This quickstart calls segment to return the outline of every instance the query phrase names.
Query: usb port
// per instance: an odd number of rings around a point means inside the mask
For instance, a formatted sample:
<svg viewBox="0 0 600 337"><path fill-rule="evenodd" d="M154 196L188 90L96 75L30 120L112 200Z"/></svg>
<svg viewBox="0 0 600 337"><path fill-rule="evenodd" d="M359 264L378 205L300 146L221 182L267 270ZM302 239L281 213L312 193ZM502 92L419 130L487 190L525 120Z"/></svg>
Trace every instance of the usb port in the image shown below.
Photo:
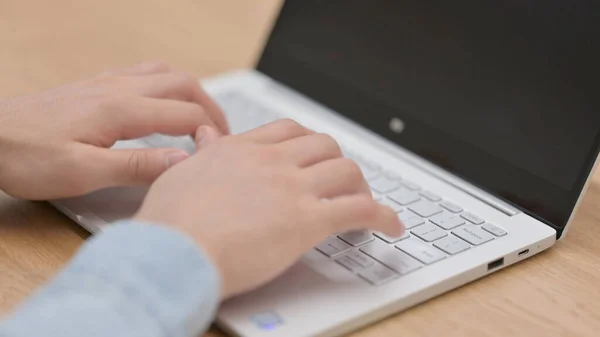
<svg viewBox="0 0 600 337"><path fill-rule="evenodd" d="M500 258L502 259L499 259L489 263L488 266L488 271L490 271L499 267L503 265L504 263L504 258Z"/></svg>
<svg viewBox="0 0 600 337"><path fill-rule="evenodd" d="M529 253L529 249L525 249L527 250L524 250L518 253L519 258L520 257L525 255Z"/></svg>

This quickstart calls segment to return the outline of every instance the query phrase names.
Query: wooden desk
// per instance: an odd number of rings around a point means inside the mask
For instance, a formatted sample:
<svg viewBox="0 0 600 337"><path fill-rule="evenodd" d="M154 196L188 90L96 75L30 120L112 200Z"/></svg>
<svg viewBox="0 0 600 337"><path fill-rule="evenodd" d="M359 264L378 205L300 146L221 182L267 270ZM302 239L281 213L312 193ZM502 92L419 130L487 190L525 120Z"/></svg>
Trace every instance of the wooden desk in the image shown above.
<svg viewBox="0 0 600 337"><path fill-rule="evenodd" d="M95 1L91 0L67 1L2 0L0 4L0 96L34 91L92 75L110 65L125 65L148 59L161 59L199 76L206 76L234 68L248 67L253 64L281 0L228 1L224 0L113 0ZM358 332L353 337L399 336L597 336L600 326L600 176L597 175L575 220L574 227L566 239L550 251ZM37 287L55 274L84 241L88 234L45 204L16 201L0 194L0 314L5 313ZM208 336L224 336L214 329Z"/></svg>

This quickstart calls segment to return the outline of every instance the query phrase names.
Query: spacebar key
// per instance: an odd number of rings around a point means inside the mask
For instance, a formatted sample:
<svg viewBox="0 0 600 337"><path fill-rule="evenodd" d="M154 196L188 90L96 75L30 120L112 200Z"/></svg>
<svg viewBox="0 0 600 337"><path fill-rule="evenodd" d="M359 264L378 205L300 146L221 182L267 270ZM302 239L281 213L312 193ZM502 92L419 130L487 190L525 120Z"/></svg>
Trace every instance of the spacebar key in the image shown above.
<svg viewBox="0 0 600 337"><path fill-rule="evenodd" d="M402 275L404 275L421 268L422 265L415 259L397 249L393 248L381 241L376 241L363 247L360 250L388 267Z"/></svg>

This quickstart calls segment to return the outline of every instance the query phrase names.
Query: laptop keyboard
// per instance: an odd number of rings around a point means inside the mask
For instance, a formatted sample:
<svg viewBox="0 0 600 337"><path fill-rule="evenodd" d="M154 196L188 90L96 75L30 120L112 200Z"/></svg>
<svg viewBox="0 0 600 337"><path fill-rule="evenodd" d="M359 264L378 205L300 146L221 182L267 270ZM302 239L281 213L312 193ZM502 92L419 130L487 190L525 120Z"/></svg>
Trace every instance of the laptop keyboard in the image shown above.
<svg viewBox="0 0 600 337"><path fill-rule="evenodd" d="M391 237L379 232L358 231L330 236L314 249L373 285L378 286L453 256L506 236L507 232L503 229L486 221L477 215L431 191L424 189L419 185L395 172L387 171L377 164L353 152L341 144L345 156L354 160L361 168L363 175L370 185L374 200L391 207L406 226L406 232L400 237ZM214 97L229 117L232 133L240 133L273 121L279 118L272 110L238 92L230 92Z"/></svg>
<svg viewBox="0 0 600 337"><path fill-rule="evenodd" d="M429 190L424 189L419 185L397 174L385 170L375 163L344 149L345 156L352 158L360 167L371 188L375 200L392 208L406 227L406 232L400 237L390 237L382 233L365 231L354 233L347 233L331 237L315 248L338 263L374 285L380 285L424 267L508 235L505 230L484 220L479 216ZM393 273L381 269L380 265L390 269ZM377 266L375 271L370 271L373 267Z"/></svg>

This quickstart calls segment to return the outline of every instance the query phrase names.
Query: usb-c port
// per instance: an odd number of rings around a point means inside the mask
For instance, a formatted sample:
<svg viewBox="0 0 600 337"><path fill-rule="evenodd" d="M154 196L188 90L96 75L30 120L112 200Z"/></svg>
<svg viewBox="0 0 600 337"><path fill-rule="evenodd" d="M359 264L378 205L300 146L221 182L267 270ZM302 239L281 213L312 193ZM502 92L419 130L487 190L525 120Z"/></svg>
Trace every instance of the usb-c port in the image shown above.
<svg viewBox="0 0 600 337"><path fill-rule="evenodd" d="M525 255L529 253L529 249L525 249L527 250L524 250L518 253L519 258L520 257Z"/></svg>

